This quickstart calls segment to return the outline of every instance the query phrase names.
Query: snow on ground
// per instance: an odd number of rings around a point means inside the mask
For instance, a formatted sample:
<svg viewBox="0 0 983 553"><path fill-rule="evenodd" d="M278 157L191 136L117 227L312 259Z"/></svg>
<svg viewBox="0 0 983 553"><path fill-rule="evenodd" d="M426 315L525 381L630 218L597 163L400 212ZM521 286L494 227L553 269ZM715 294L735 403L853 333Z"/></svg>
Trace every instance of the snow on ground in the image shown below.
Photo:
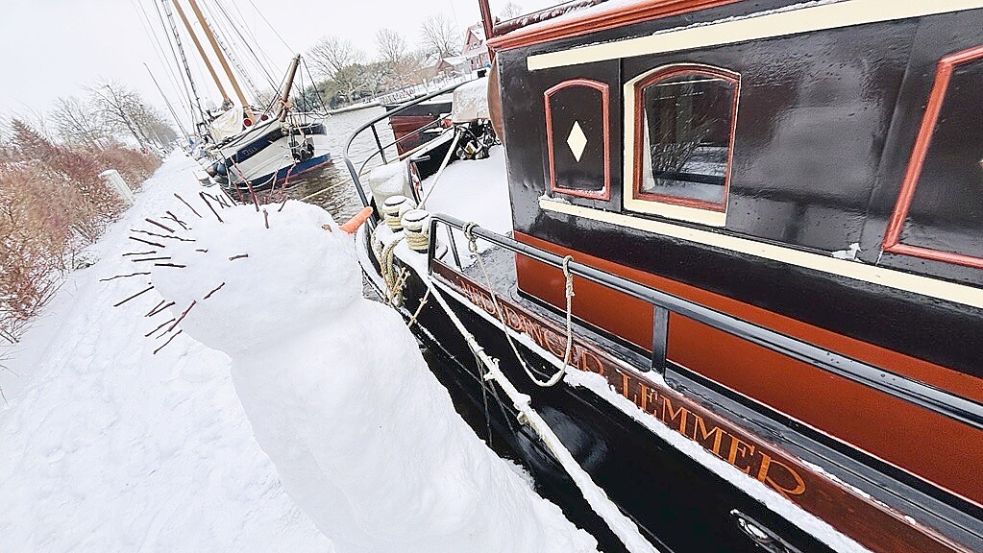
<svg viewBox="0 0 983 553"><path fill-rule="evenodd" d="M538 496L512 465L494 455L454 412L449 396L429 372L413 338L393 310L361 298L353 244L321 209L290 201L283 213L270 213L270 231L251 207L220 210L226 222L194 218L172 196L197 197L194 162L172 157L139 196L137 204L89 253L101 261L73 276L16 352L17 389L0 420L0 552L191 551L488 552L594 552L595 540L572 526L555 506ZM188 268L153 267L150 278L157 288L115 309L112 305L146 287L147 275L99 283L99 278L131 273L136 264L120 254L146 247L127 238L130 228L147 228L144 217L158 215L168 208L190 221L195 242L168 242L167 254ZM171 343L154 356L163 341L143 337L164 319L177 316L192 300L197 302ZM178 304L163 315L144 317L162 298L159 291ZM194 202L205 217L211 216L199 199Z"/></svg>
<svg viewBox="0 0 983 553"><path fill-rule="evenodd" d="M142 288L131 278L99 283L100 278L131 271L132 264L119 256L123 251L139 251L127 237L128 229L174 202L174 191L196 196L195 164L184 158L171 158L138 196L137 203L89 253L100 262L71 276L42 318L27 333L10 366L20 377L4 376L9 403L0 414L0 552L158 552L225 551L248 552L328 552L334 549L284 492L272 464L256 443L231 383L228 358L182 336L154 357L154 344L142 336L149 330L135 302L114 309L112 305Z"/></svg>

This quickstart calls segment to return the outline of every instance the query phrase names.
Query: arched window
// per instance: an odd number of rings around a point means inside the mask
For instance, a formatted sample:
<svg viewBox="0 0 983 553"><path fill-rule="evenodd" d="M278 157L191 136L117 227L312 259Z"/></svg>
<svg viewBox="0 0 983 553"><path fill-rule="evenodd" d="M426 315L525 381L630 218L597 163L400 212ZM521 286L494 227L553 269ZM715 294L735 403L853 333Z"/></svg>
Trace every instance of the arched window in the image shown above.
<svg viewBox="0 0 983 553"><path fill-rule="evenodd" d="M983 269L983 115L978 96L979 84L983 78L983 45L946 56L939 61L934 82L897 202L884 237L882 247L885 252L906 255Z"/></svg>
<svg viewBox="0 0 983 553"><path fill-rule="evenodd" d="M714 67L692 64L678 64L655 69L628 82L625 87L626 105L634 108L626 113L626 128L630 135L626 141L634 151L627 152L625 204L628 209L717 226L725 223L740 83L740 74Z"/></svg>

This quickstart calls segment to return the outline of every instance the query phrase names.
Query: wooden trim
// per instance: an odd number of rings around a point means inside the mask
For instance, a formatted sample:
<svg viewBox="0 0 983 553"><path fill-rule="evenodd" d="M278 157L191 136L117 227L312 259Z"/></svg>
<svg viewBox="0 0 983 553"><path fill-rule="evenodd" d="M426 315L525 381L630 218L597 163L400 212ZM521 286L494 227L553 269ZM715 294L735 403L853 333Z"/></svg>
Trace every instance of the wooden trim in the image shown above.
<svg viewBox="0 0 983 553"><path fill-rule="evenodd" d="M725 213L729 196L732 164L741 81L739 73L716 67L697 64L674 64L654 69L644 76L636 77L633 84L634 96L633 168L631 198L637 200L650 201ZM644 89L657 82L673 77L686 74L705 75L722 79L734 85L727 159L724 178L724 192L722 201L717 203L646 192L642 190L643 171L643 150L645 125L644 104Z"/></svg>
<svg viewBox="0 0 983 553"><path fill-rule="evenodd" d="M882 243L882 250L888 253L917 257L975 268L983 269L983 258L917 246L901 244L901 235L912 204L937 121L941 111L952 75L957 65L983 58L983 44L942 57L938 64L933 87L930 93L922 121L894 210L888 224Z"/></svg>
<svg viewBox="0 0 983 553"><path fill-rule="evenodd" d="M976 458L983 454L983 444L972 438L977 432L971 427L898 398L850 381L684 317L671 314L667 358L755 402L760 403L919 478L977 505L983 505L983 484L965 464L939 464L938 457L944 450L959 458ZM700 288L564 247L520 232L513 233L516 240L558 255L573 255L577 261L738 318L914 380L918 380L976 402L983 402L983 389L978 378L863 341ZM652 345L652 308L647 304L585 279L575 278L574 316L649 351ZM516 255L517 282L521 290L562 310L563 278L559 271L525 256ZM896 420L905 420L905 426L897 427Z"/></svg>
<svg viewBox="0 0 983 553"><path fill-rule="evenodd" d="M838 532L876 553L961 552L967 550L932 528L880 502L809 464L785 449L784 442L776 443L748 430L743 424L671 387L654 372L643 373L582 336L574 336L569 370L598 374L609 388L632 403L627 405L611 403L637 420L655 435L667 441L671 447L680 448L672 433L682 436L722 462L705 455L688 454L694 461L715 473L727 477L733 484L807 532L816 532L816 526L800 517L790 517L790 507L772 491ZM516 339L527 338L526 346L556 366L563 366L563 328L553 320L542 318L505 298L499 298L497 307L486 288L439 261L434 260L433 272L441 289L492 324L505 323ZM603 400L610 402L610 398L588 387ZM780 479L768 477L771 466ZM765 486L748 485L754 479Z"/></svg>
<svg viewBox="0 0 983 553"><path fill-rule="evenodd" d="M574 37L647 21L684 14L734 3L740 0L638 0L632 3L618 2L613 5L591 8L580 14L567 16L557 20L515 30L507 34L489 39L487 43L491 49L498 51L533 45L555 40Z"/></svg>
<svg viewBox="0 0 983 553"><path fill-rule="evenodd" d="M609 87L606 83L580 78L564 81L548 89L544 94L549 175L549 193L558 193L572 196L606 201L610 200L611 190L610 135L609 100ZM603 129L604 166L604 179L603 188L599 191L587 191L561 187L556 184L556 179L553 132L551 100L552 95L561 90L576 87L584 87L598 90L601 94Z"/></svg>

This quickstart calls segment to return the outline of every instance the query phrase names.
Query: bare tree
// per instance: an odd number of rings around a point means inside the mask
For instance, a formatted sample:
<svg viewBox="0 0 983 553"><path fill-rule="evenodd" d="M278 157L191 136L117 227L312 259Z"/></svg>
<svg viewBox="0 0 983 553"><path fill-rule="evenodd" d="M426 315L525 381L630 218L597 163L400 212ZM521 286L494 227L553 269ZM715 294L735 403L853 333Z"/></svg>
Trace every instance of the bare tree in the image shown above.
<svg viewBox="0 0 983 553"><path fill-rule="evenodd" d="M125 129L135 139L142 149L147 149L147 138L139 133L139 129L131 116L139 102L137 94L114 82L106 82L91 89L93 100L97 107L102 120L111 128L119 130Z"/></svg>
<svg viewBox="0 0 983 553"><path fill-rule="evenodd" d="M428 52L436 54L442 58L457 55L460 51L461 36L454 28L453 24L442 14L428 17L421 25L421 33L424 45Z"/></svg>
<svg viewBox="0 0 983 553"><path fill-rule="evenodd" d="M517 17L523 15L524 11L522 7L512 2L508 2L502 10L498 16L503 20L509 20Z"/></svg>
<svg viewBox="0 0 983 553"><path fill-rule="evenodd" d="M66 144L76 146L83 146L98 149L104 148L112 138L112 132L104 125L97 108L90 103L73 96L65 98L59 98L50 116L60 139Z"/></svg>
<svg viewBox="0 0 983 553"><path fill-rule="evenodd" d="M398 67L406 56L406 53L408 49L406 40L397 32L390 29L385 28L378 31L375 38L378 51L381 61L394 68Z"/></svg>
<svg viewBox="0 0 983 553"><path fill-rule="evenodd" d="M325 37L318 41L309 51L306 58L318 73L328 78L335 79L339 72L351 65L360 61L362 57L361 53L354 47L350 41L333 37Z"/></svg>

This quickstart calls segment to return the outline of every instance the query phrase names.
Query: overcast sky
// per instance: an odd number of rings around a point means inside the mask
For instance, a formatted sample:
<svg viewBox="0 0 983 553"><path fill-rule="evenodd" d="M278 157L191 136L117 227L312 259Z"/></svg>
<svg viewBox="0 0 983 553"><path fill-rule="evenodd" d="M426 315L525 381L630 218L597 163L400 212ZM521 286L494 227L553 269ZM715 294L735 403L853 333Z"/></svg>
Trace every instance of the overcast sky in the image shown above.
<svg viewBox="0 0 983 553"><path fill-rule="evenodd" d="M0 22L0 115L28 115L49 110L57 96L85 95L85 87L101 80L116 80L135 88L154 104L163 108L163 103L143 65L148 63L169 96L179 97L152 40L148 36L141 5L158 33L160 25L153 0L2 0L3 12ZM322 36L335 35L349 39L369 55L374 48L374 34L385 26L399 31L412 43L419 42L419 24L430 14L443 13L462 29L479 20L477 0L223 0L230 9L233 4L248 19L260 45L276 66L277 77L285 70L290 52L257 14L254 4L295 51L303 52ZM542 0L519 1L519 5L542 3ZM194 52L192 44L184 44L190 57ZM208 86L208 80L199 79L199 86ZM504 5L504 1L495 0L492 5Z"/></svg>

